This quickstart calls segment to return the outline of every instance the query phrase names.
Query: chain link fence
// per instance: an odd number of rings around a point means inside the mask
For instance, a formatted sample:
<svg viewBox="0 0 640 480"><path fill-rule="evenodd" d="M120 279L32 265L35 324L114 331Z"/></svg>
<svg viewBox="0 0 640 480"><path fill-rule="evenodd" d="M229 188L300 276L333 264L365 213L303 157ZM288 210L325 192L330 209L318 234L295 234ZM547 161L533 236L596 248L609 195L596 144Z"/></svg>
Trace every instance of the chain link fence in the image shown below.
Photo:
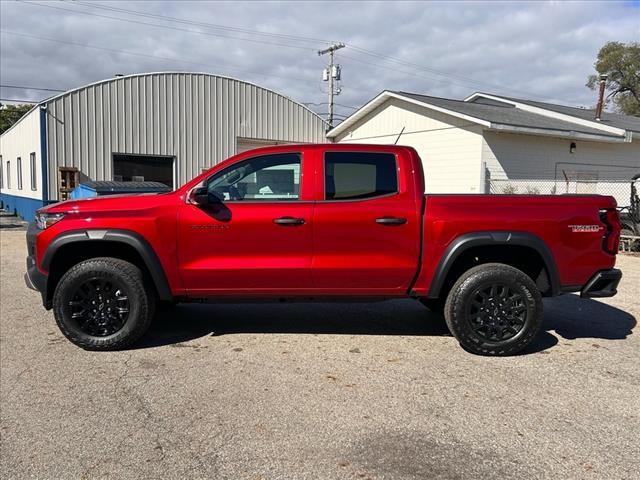
<svg viewBox="0 0 640 480"><path fill-rule="evenodd" d="M633 177L640 173L640 161L637 168L627 166L584 164L567 164L557 163L554 173L544 172L537 178L528 178L536 175L519 175L519 178L504 178L507 174L502 174L502 178L491 178L491 174L487 174L487 191L492 194L558 195L567 194L595 194L611 196L615 198L621 213L622 229L621 250L640 252L640 202L638 198L638 189L640 185L640 179L634 184Z"/></svg>
<svg viewBox="0 0 640 480"><path fill-rule="evenodd" d="M617 179L602 178L592 179L584 178L568 178L565 182L552 179L489 179L489 194L523 194L534 195L577 194L595 194L613 196L620 207L629 206L631 194L631 184L629 180L624 181Z"/></svg>

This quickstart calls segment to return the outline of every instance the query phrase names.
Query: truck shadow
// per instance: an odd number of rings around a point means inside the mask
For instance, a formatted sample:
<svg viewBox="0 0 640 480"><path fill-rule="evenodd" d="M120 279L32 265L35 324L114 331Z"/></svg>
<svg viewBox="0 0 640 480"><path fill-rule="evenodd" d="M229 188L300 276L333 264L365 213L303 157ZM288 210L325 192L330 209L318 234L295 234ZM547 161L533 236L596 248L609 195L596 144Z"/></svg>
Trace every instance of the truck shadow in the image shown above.
<svg viewBox="0 0 640 480"><path fill-rule="evenodd" d="M450 336L443 318L426 310L420 303L410 300L396 300L376 303L284 303L250 304L181 304L171 309L159 310L150 331L132 348L149 348L185 342L206 336L217 336L229 334L294 334ZM624 339L631 334L637 322L632 315L609 305L593 300L580 299L572 294L545 300L545 319L540 333L523 354L541 352L558 344L558 336L564 339L591 338L598 339Z"/></svg>
<svg viewBox="0 0 640 480"><path fill-rule="evenodd" d="M633 329L637 323L635 317L627 312L597 300L580 298L576 295L565 295L560 297L545 299L545 317L543 325L543 329L554 332L561 337L568 340L583 338L588 338L614 340L621 340L632 334Z"/></svg>

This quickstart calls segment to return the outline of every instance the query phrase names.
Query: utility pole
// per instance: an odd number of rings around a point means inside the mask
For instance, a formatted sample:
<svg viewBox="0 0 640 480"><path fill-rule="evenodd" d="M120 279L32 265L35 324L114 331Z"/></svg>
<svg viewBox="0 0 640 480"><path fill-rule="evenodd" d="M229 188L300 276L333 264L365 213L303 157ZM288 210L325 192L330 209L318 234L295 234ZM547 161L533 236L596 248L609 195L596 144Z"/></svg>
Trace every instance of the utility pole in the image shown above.
<svg viewBox="0 0 640 480"><path fill-rule="evenodd" d="M334 53L338 50L345 47L345 44L341 43L335 43L325 49L317 52L319 56L329 53L329 65L323 72L323 81L329 81L328 96L328 117L327 121L329 126L329 129L333 127L334 107L334 95L339 95L341 91L339 85L336 89L337 83L341 77L341 72L340 65L334 65Z"/></svg>

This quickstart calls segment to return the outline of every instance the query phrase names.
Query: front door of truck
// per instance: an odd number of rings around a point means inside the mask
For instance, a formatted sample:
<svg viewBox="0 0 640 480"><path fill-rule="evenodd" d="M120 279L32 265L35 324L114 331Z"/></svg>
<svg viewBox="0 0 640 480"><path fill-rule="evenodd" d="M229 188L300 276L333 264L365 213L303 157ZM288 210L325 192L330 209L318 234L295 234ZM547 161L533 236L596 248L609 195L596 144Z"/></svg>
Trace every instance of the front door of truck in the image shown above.
<svg viewBox="0 0 640 480"><path fill-rule="evenodd" d="M396 295L406 291L415 275L419 261L420 225L421 205L416 204L417 196L407 178L401 176L400 166L408 168L395 153L346 151L326 151L323 159L319 159L322 180L316 184L316 188L323 191L323 198L318 200L314 212L314 238L313 281L315 287L330 295Z"/></svg>
<svg viewBox="0 0 640 480"><path fill-rule="evenodd" d="M182 280L190 296L227 295L294 294L311 288L312 221L313 203L304 199L308 189L303 183L302 170L305 164L301 153L293 152L262 155L246 159L215 173L203 183L212 201L204 205L186 203L180 207L178 220L179 268Z"/></svg>

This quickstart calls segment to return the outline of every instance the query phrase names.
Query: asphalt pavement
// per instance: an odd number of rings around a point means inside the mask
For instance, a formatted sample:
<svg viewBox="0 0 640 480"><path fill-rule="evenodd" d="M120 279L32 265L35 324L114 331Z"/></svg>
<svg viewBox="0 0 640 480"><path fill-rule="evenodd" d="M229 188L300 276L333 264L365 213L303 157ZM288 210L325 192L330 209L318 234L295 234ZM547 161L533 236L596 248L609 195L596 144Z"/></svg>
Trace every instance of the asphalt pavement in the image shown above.
<svg viewBox="0 0 640 480"><path fill-rule="evenodd" d="M38 293L26 289L23 280L26 249L23 230L0 229L0 478L229 479L565 479L638 478L640 467L640 339L635 325L640 314L640 257L620 256L618 264L625 274L618 297L604 300L581 300L573 294L546 301L544 330L524 354L507 358L485 358L466 353L448 333L442 320L410 300L363 304L269 304L182 305L160 313L149 334L129 351L106 353L85 352L69 343L57 329L52 313L43 310Z"/></svg>

